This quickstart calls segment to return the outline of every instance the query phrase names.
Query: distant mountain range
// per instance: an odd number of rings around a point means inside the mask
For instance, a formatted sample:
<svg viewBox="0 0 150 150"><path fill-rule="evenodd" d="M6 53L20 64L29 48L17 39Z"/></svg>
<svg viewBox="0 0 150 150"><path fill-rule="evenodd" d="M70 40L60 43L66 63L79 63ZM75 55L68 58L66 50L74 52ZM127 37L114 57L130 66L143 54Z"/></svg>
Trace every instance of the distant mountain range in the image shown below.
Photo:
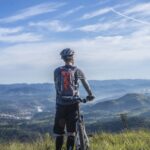
<svg viewBox="0 0 150 150"><path fill-rule="evenodd" d="M96 100L93 102L85 104L81 104L81 113L83 113L86 126L88 132L109 131L113 132L120 131L124 128L123 123L121 120L121 116L122 114L126 116L128 125L130 129L134 128L146 128L150 129L150 80L110 80L108 81L89 81L94 93L96 96ZM0 141L2 140L6 141L14 139L14 135L18 139L32 139L36 138L41 134L48 133L46 132L52 133L55 111L55 89L53 84L46 83L42 84L22 84L0 85ZM83 97L87 95L84 90L82 86L80 92Z"/></svg>
<svg viewBox="0 0 150 150"><path fill-rule="evenodd" d="M99 111L100 114L111 115L115 113L123 112L123 111L127 112L131 112L135 114L139 114L142 115L139 111L144 115L148 115L149 98L150 88L150 80L110 80L98 81L94 80L89 82L93 91L96 96L95 104L86 105L84 108L85 110L87 109L93 110L92 113ZM4 85L0 85L0 117L10 117L31 118L34 114L44 112L54 112L55 106L55 91L54 84L46 83L41 84L18 84ZM83 97L87 95L82 86L80 92ZM136 94L127 94L129 93L138 93ZM99 114L95 116L100 116Z"/></svg>

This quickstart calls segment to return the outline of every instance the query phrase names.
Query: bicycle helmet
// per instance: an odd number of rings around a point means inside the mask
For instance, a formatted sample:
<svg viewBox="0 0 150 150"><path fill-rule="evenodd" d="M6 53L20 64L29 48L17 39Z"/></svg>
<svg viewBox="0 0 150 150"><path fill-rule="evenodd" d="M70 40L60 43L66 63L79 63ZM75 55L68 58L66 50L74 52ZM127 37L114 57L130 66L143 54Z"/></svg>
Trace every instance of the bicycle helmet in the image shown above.
<svg viewBox="0 0 150 150"><path fill-rule="evenodd" d="M75 51L69 48L66 48L62 50L60 54L62 59L64 59L64 60L72 58L75 52L73 52Z"/></svg>

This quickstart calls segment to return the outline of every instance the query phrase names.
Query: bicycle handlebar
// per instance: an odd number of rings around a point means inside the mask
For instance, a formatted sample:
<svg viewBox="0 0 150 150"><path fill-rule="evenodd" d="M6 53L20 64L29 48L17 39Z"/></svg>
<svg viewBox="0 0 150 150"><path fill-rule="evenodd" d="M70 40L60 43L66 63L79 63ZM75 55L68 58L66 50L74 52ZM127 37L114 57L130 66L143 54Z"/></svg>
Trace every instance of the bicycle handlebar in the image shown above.
<svg viewBox="0 0 150 150"><path fill-rule="evenodd" d="M74 101L85 103L89 101L87 98L74 97L73 96L73 100L76 100Z"/></svg>
<svg viewBox="0 0 150 150"><path fill-rule="evenodd" d="M65 100L69 100L76 101L80 103L80 102L85 103L89 101L91 101L87 98L81 98L77 96L73 97L63 96L64 101Z"/></svg>

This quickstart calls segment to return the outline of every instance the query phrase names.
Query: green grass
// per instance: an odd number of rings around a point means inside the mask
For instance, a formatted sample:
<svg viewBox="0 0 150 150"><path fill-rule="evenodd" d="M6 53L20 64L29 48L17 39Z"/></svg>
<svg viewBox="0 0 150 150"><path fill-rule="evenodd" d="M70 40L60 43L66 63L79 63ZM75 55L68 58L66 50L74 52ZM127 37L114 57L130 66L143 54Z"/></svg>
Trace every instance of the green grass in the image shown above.
<svg viewBox="0 0 150 150"><path fill-rule="evenodd" d="M150 150L150 130L142 130L138 131L127 131L120 133L113 133L115 134L107 133L102 133L96 134L91 138L90 139L91 146L91 150ZM0 150L54 150L54 139L52 139L47 133L43 139L28 143L21 143L17 141L14 141L6 144L0 144ZM65 150L65 149L66 148L62 149Z"/></svg>

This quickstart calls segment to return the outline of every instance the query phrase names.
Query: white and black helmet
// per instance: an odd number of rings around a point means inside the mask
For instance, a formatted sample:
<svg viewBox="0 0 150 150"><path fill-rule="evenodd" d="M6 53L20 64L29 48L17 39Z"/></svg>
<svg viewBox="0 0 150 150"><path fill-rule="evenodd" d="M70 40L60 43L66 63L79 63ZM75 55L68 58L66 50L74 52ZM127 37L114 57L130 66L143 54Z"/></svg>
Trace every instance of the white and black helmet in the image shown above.
<svg viewBox="0 0 150 150"><path fill-rule="evenodd" d="M60 54L62 59L67 59L72 58L72 57L74 54L75 53L74 50L73 50L69 48L66 48L62 50Z"/></svg>

